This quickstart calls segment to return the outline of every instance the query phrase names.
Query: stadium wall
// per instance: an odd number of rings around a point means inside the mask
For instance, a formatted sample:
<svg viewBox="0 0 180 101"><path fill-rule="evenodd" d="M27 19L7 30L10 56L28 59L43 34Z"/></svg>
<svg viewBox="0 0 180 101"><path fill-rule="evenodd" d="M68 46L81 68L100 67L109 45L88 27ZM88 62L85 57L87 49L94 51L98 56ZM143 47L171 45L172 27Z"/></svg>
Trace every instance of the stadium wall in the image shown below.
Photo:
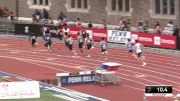
<svg viewBox="0 0 180 101"><path fill-rule="evenodd" d="M107 23L109 24L113 24L118 25L121 17L124 16L125 16L130 19L131 19L131 26L136 26L136 22L138 19L142 19L149 22L149 26L152 27L156 21L159 21L161 24L163 28L170 20L174 22L174 24L179 25L180 25L180 20L179 22L180 16L179 18L180 14L179 15L180 9L179 10L180 1L178 0L176 0L176 14L174 17L166 16L167 17L159 16L153 16L153 12L152 14L153 9L152 2L154 0L131 0L130 7L130 13L128 14L119 13L117 14L112 14L108 13L108 6L107 8L108 2L110 0L89 0L89 10L88 12L74 11L73 12L68 10L67 3L68 0L48 0L50 1L50 5L48 10L51 17L56 20L58 15L59 15L60 11L64 12L67 17L71 20L77 20L75 19L79 17L83 22L93 21L91 22L96 23L103 23L102 19L106 19ZM19 16L22 17L32 17L33 11L34 13L35 7L34 9L29 6L29 1L31 0L0 0L0 6L5 6L15 11L15 2L18 1L19 3L18 8ZM39 8L42 9L44 8Z"/></svg>
<svg viewBox="0 0 180 101"><path fill-rule="evenodd" d="M1 8L6 7L11 11L14 12L16 12L16 0L0 0L0 7L3 7Z"/></svg>

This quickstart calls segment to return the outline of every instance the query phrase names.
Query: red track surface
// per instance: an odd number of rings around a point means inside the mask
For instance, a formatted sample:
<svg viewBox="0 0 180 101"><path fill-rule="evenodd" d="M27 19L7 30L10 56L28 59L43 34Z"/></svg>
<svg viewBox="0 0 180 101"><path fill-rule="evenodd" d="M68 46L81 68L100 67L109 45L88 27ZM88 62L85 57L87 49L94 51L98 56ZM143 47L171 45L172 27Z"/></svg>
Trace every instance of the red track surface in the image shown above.
<svg viewBox="0 0 180 101"><path fill-rule="evenodd" d="M163 54L157 53L145 52L143 53L146 58L147 62L147 66L143 67L132 59L127 57L126 50L115 48L109 48L109 56L108 61L122 63L120 64L124 64L118 69L117 74L122 81L122 86L112 85L106 85L105 87L101 87L97 85L86 85L66 86L66 88L74 89L75 90L92 95L103 98L113 101L143 101L144 87L146 85L157 85L161 84L166 85L173 85L173 93L175 94L180 93L180 64L179 57L177 56L161 55ZM71 57L68 51L64 46L64 45L59 43L54 46L54 50L55 50L53 54L48 53L46 48L44 47L42 41L37 48L32 48L29 43L27 39L7 38L0 38L0 71L6 72L27 77L36 80L56 79L56 73L65 72L69 72L89 70L95 70L99 67L101 63L105 62L103 57L99 53L99 49L95 48L94 55L90 58L86 58L86 52L84 53L85 55L80 57L81 58ZM147 101L173 101L172 98L163 97L157 98L158 97L153 98L149 97ZM138 75L145 75L142 77L138 77ZM77 46L74 47L77 49Z"/></svg>

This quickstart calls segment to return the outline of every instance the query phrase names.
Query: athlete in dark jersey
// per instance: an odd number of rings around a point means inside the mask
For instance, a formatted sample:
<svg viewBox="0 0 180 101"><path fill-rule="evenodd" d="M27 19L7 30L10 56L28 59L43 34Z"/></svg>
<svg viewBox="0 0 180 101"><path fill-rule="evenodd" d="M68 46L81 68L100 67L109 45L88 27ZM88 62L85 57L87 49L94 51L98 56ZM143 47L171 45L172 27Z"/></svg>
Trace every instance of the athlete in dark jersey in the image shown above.
<svg viewBox="0 0 180 101"><path fill-rule="evenodd" d="M83 52L83 48L82 50L84 42L83 36L79 33L81 32L78 32L77 35L78 35L77 38L78 43L80 51L81 51L82 54Z"/></svg>
<svg viewBox="0 0 180 101"><path fill-rule="evenodd" d="M73 48L73 39L69 34L68 37L66 41L68 42L66 43L70 51L75 55L77 55L77 54Z"/></svg>
<svg viewBox="0 0 180 101"><path fill-rule="evenodd" d="M88 50L88 54L87 57L91 57L90 52L91 54L91 52L94 47L93 46L93 41L94 43L93 39L90 38L88 33L87 36L85 40L86 46Z"/></svg>
<svg viewBox="0 0 180 101"><path fill-rule="evenodd" d="M107 49L107 42L106 42L104 37L102 37L100 43L101 55L102 53L105 57L105 60L107 60L107 56L106 55L108 54Z"/></svg>
<svg viewBox="0 0 180 101"><path fill-rule="evenodd" d="M33 33L32 32L30 37L31 41L31 46L34 47L39 44L37 42L36 40L37 36Z"/></svg>
<svg viewBox="0 0 180 101"><path fill-rule="evenodd" d="M45 41L45 45L48 49L48 50L51 54L53 51L51 45L52 44L51 37L50 33L47 31L44 37Z"/></svg>
<svg viewBox="0 0 180 101"><path fill-rule="evenodd" d="M63 29L62 28L58 28L56 35L59 40L62 40L63 36Z"/></svg>
<svg viewBox="0 0 180 101"><path fill-rule="evenodd" d="M102 37L100 42L101 52L102 54L106 54L107 52L107 43L104 38L105 37Z"/></svg>

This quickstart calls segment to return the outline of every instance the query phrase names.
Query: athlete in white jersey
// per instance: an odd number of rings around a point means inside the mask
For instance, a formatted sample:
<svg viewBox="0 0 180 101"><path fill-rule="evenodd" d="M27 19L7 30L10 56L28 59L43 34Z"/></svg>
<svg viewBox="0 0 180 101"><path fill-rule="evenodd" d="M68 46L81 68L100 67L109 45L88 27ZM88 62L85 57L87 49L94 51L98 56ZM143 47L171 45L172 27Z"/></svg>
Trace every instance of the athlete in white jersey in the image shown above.
<svg viewBox="0 0 180 101"><path fill-rule="evenodd" d="M142 49L143 45L142 44L137 41L139 40L134 41L136 42L135 45L135 50L137 54L138 59L143 63L142 66L145 66L146 64L145 59L142 55Z"/></svg>

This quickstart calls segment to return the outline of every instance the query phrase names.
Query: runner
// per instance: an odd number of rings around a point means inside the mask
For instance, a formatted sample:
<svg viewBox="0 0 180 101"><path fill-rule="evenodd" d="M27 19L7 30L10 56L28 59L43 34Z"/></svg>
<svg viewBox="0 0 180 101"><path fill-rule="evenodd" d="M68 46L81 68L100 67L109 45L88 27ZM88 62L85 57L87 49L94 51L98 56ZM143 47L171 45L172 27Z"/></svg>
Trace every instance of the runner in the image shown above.
<svg viewBox="0 0 180 101"><path fill-rule="evenodd" d="M78 43L80 52L83 53L83 49L81 48L83 48L84 40L81 34L80 33L79 31L77 34L78 35L77 38Z"/></svg>
<svg viewBox="0 0 180 101"><path fill-rule="evenodd" d="M127 41L126 46L128 50L129 55L128 53L128 59L132 56L136 58L135 54L133 52L133 47L134 43L130 41L132 40L128 39L128 43Z"/></svg>
<svg viewBox="0 0 180 101"><path fill-rule="evenodd" d="M52 44L51 37L49 30L47 30L44 37L45 41L45 45L48 49L48 50L51 54L53 51L51 45Z"/></svg>
<svg viewBox="0 0 180 101"><path fill-rule="evenodd" d="M47 25L43 25L41 29L42 34L44 41L45 39L46 32L48 29L49 28L45 26Z"/></svg>
<svg viewBox="0 0 180 101"><path fill-rule="evenodd" d="M60 27L60 29L58 26L57 30L56 35L59 40L63 40L63 28Z"/></svg>
<svg viewBox="0 0 180 101"><path fill-rule="evenodd" d="M66 47L68 48L69 47L68 44L69 46L68 41L69 35L70 35L68 30L66 29L68 28L64 28L63 31L63 39Z"/></svg>
<svg viewBox="0 0 180 101"><path fill-rule="evenodd" d="M37 42L36 40L37 36L33 33L32 32L29 38L29 42L31 39L31 46L34 47L39 44Z"/></svg>
<svg viewBox="0 0 180 101"><path fill-rule="evenodd" d="M66 43L69 49L69 51L71 51L76 57L77 54L73 48L73 38L69 35L68 34L67 42L68 43Z"/></svg>
<svg viewBox="0 0 180 101"><path fill-rule="evenodd" d="M107 58L108 51L107 53L107 42L106 42L104 37L102 37L101 40L100 44L101 50L101 55L102 53L105 57L105 60L109 60Z"/></svg>
<svg viewBox="0 0 180 101"><path fill-rule="evenodd" d="M91 57L91 52L94 47L93 46L93 39L90 38L88 33L87 36L85 39L85 43L87 47L86 48L88 49L88 53L87 57Z"/></svg>
<svg viewBox="0 0 180 101"><path fill-rule="evenodd" d="M137 54L138 60L142 62L143 63L142 66L145 66L146 65L145 58L146 57L142 56L142 51L143 45L142 44L137 41L139 40L135 40L135 50Z"/></svg>
<svg viewBox="0 0 180 101"><path fill-rule="evenodd" d="M83 28L82 27L81 31L80 31L83 38L85 41L85 39L87 35L87 33L85 29Z"/></svg>

